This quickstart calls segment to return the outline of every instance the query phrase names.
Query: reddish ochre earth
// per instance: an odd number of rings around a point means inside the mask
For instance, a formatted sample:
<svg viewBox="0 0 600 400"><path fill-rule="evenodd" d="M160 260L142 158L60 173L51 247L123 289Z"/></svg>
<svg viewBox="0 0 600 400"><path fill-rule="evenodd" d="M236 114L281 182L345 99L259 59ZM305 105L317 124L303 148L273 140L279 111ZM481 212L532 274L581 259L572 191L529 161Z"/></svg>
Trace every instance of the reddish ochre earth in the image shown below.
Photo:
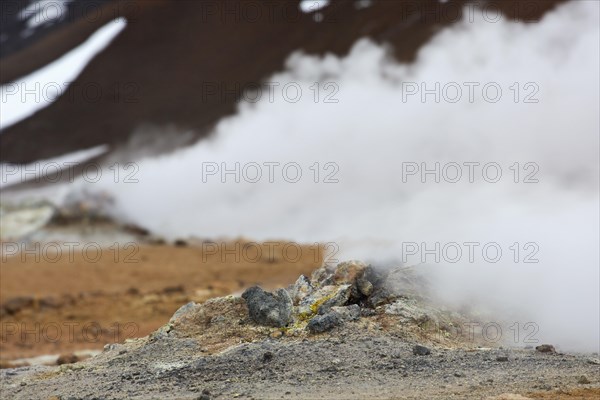
<svg viewBox="0 0 600 400"><path fill-rule="evenodd" d="M97 262L86 261L81 254L74 253L71 260L66 252L55 262L49 262L50 257L37 258L31 254L3 259L0 268L0 304L1 320L0 343L0 361L3 366L10 366L9 360L54 354L69 355L78 350L101 350L106 343L121 342L128 338L145 336L165 324L179 307L190 301L200 302L209 298L241 292L244 288L257 284L267 288L282 287L292 283L302 274L308 274L321 264L321 249L306 245L298 256L290 250L287 257L275 247L271 254L266 246L258 258L256 248L245 248L238 242L236 253L222 253L215 248L203 252L202 246L141 245L135 254L132 249L122 250L115 258L115 251L105 250ZM236 249L236 244L230 242L225 249Z"/></svg>

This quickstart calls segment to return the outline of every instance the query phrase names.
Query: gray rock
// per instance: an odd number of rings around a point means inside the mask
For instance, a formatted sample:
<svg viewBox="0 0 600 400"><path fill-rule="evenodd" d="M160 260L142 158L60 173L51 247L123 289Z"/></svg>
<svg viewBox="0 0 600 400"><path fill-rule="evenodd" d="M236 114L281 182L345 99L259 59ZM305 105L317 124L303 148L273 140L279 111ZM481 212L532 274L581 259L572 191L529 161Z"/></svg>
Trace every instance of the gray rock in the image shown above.
<svg viewBox="0 0 600 400"><path fill-rule="evenodd" d="M413 348L413 354L416 355L422 356L426 355L430 355L431 353L430 349L424 346L420 345L415 345Z"/></svg>
<svg viewBox="0 0 600 400"><path fill-rule="evenodd" d="M380 287L374 290L372 294L368 299L367 303L370 307L375 308L381 305L388 304L392 302L397 299L400 295L395 294L386 288Z"/></svg>
<svg viewBox="0 0 600 400"><path fill-rule="evenodd" d="M556 351L553 345L547 344L542 344L542 345L535 347L536 351L543 353L556 353Z"/></svg>
<svg viewBox="0 0 600 400"><path fill-rule="evenodd" d="M356 283L358 289L361 294L365 296L370 296L373 292L373 288L374 290L373 284L368 280L364 278L359 278Z"/></svg>
<svg viewBox="0 0 600 400"><path fill-rule="evenodd" d="M340 307L336 306L331 308L331 311L337 313L343 320L350 321L354 321L360 318L361 311L360 307L356 304L353 305Z"/></svg>
<svg viewBox="0 0 600 400"><path fill-rule="evenodd" d="M292 287L291 292L291 297L293 301L294 305L298 305L301 301L312 293L314 289L309 279L305 275L301 275Z"/></svg>
<svg viewBox="0 0 600 400"><path fill-rule="evenodd" d="M333 276L331 271L326 267L321 267L313 271L311 275L311 281L313 285L322 286L329 285L333 283Z"/></svg>
<svg viewBox="0 0 600 400"><path fill-rule="evenodd" d="M182 306L174 313L169 322L172 323L176 320L180 318L184 315L189 313L196 307L196 303L194 302L190 302Z"/></svg>
<svg viewBox="0 0 600 400"><path fill-rule="evenodd" d="M507 362L508 360L508 356L505 356L501 355L496 357L496 361L501 362Z"/></svg>
<svg viewBox="0 0 600 400"><path fill-rule="evenodd" d="M257 286L255 286L248 289L242 294L242 298L246 301L248 308L250 317L255 323L266 326L277 327L284 327L291 321L292 317L293 302L288 292L284 289L279 289L274 293L267 292Z"/></svg>
<svg viewBox="0 0 600 400"><path fill-rule="evenodd" d="M360 261L353 260L344 262L338 264L334 272L333 277L335 284L348 284L352 285L356 283L358 279L363 278L368 267L368 265Z"/></svg>
<svg viewBox="0 0 600 400"><path fill-rule="evenodd" d="M307 329L312 333L321 333L332 329L342 323L342 318L337 313L333 312L329 312L328 314L322 315L318 315L312 318L307 325Z"/></svg>
<svg viewBox="0 0 600 400"><path fill-rule="evenodd" d="M29 296L24 296L20 297L17 297L7 300L3 306L5 312L12 315L20 311L25 308L32 307L34 303L34 299Z"/></svg>
<svg viewBox="0 0 600 400"><path fill-rule="evenodd" d="M589 384L591 383L589 379L584 375L583 375L578 378L577 383L582 384Z"/></svg>
<svg viewBox="0 0 600 400"><path fill-rule="evenodd" d="M349 302L351 293L351 285L340 285L336 290L332 296L327 300L321 304L318 310L318 314L324 315L329 312L332 307L337 307L346 305Z"/></svg>

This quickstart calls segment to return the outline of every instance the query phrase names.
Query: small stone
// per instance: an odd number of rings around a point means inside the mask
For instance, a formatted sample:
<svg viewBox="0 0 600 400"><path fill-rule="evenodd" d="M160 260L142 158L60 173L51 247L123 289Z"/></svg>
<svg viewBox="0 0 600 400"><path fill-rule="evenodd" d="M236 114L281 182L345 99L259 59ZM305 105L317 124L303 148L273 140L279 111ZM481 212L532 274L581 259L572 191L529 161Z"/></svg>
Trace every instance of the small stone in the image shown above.
<svg viewBox="0 0 600 400"><path fill-rule="evenodd" d="M332 275L329 270L325 267L321 267L317 269L312 272L311 277L311 282L312 282L320 286L329 285L333 283L333 280Z"/></svg>
<svg viewBox="0 0 600 400"><path fill-rule="evenodd" d="M171 323L185 315L189 313L196 307L196 303L192 302L190 302L178 308L171 318L169 322Z"/></svg>
<svg viewBox="0 0 600 400"><path fill-rule="evenodd" d="M350 321L354 321L360 319L361 308L356 304L348 306L336 306L331 308L331 310L339 315L343 320Z"/></svg>
<svg viewBox="0 0 600 400"><path fill-rule="evenodd" d="M56 361L56 365L70 364L75 363L79 361L78 357L74 354L70 353L72 354L64 354L59 356Z"/></svg>
<svg viewBox="0 0 600 400"><path fill-rule="evenodd" d="M264 353L262 359L263 363L266 363L272 361L274 356L272 352L268 351Z"/></svg>
<svg viewBox="0 0 600 400"><path fill-rule="evenodd" d="M377 313L375 310L368 308L362 308L360 311L360 316L363 317L369 317L373 316L378 314Z"/></svg>
<svg viewBox="0 0 600 400"><path fill-rule="evenodd" d="M380 288L375 289L367 301L368 305L372 308L375 308L381 305L390 303L397 299L400 296L396 294L383 287L378 287Z"/></svg>
<svg viewBox="0 0 600 400"><path fill-rule="evenodd" d="M413 348L413 354L416 355L422 356L426 355L430 355L431 353L430 349L424 346L420 345L415 345Z"/></svg>
<svg viewBox="0 0 600 400"><path fill-rule="evenodd" d="M589 384L591 383L589 379L584 375L583 375L578 378L577 383L582 384Z"/></svg>
<svg viewBox="0 0 600 400"><path fill-rule="evenodd" d="M174 242L174 246L177 247L186 247L188 246L188 242L186 240L182 239L176 239Z"/></svg>
<svg viewBox="0 0 600 400"><path fill-rule="evenodd" d="M535 347L536 351L543 353L556 353L556 351L553 345L547 344L542 344L542 345Z"/></svg>
<svg viewBox="0 0 600 400"><path fill-rule="evenodd" d="M342 318L338 314L334 312L330 312L324 315L318 315L312 318L307 325L307 329L312 333L321 333L332 329L337 326L342 322Z"/></svg>
<svg viewBox="0 0 600 400"><path fill-rule="evenodd" d="M34 298L27 296L18 297L12 298L6 301L3 308L7 314L13 315L26 308L32 307L34 303Z"/></svg>
<svg viewBox="0 0 600 400"><path fill-rule="evenodd" d="M250 317L255 323L266 326L279 327L284 327L291 321L293 304L292 300L288 293L285 289L280 289L273 293L266 292L257 285L248 289L242 294L242 298L246 301L248 308Z"/></svg>
<svg viewBox="0 0 600 400"><path fill-rule="evenodd" d="M501 362L507 362L508 360L508 356L497 356L496 359L496 361Z"/></svg>
<svg viewBox="0 0 600 400"><path fill-rule="evenodd" d="M465 374L460 372L455 372L454 375L456 377L465 377Z"/></svg>
<svg viewBox="0 0 600 400"><path fill-rule="evenodd" d="M291 297L293 301L294 305L299 305L300 301L312 293L314 289L308 278L304 275L301 275L296 281L292 288L291 293Z"/></svg>
<svg viewBox="0 0 600 400"><path fill-rule="evenodd" d="M359 278L356 283L359 291L359 292L365 296L369 296L373 293L373 289L374 289L373 285L371 282L364 278Z"/></svg>
<svg viewBox="0 0 600 400"><path fill-rule="evenodd" d="M318 314L324 315L330 311L332 307L336 307L343 306L347 304L350 298L351 292L351 286L346 284L337 287L333 287L334 291L330 298L324 302L320 305L318 310Z"/></svg>
<svg viewBox="0 0 600 400"><path fill-rule="evenodd" d="M362 262L353 260L353 261L342 262L338 264L333 275L333 279L336 284L353 284L360 278L362 278L368 266Z"/></svg>
<svg viewBox="0 0 600 400"><path fill-rule="evenodd" d="M276 339L280 338L285 334L282 331L278 330L271 332L269 336L274 339Z"/></svg>

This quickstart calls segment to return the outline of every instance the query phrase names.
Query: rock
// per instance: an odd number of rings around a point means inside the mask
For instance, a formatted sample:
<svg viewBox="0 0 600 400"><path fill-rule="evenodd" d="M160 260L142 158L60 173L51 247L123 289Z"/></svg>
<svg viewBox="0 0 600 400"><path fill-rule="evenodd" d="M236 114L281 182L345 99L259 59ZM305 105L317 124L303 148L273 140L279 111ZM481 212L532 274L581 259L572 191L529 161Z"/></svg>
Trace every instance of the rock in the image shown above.
<svg viewBox="0 0 600 400"><path fill-rule="evenodd" d="M394 301L399 297L398 295L393 293L389 290L384 287L375 288L372 294L368 299L367 303L371 308L375 308L381 305L392 303Z"/></svg>
<svg viewBox="0 0 600 400"><path fill-rule="evenodd" d="M313 271L312 275L310 280L314 286L315 284L319 286L329 285L333 284L333 278L332 274L327 267L321 267Z"/></svg>
<svg viewBox="0 0 600 400"><path fill-rule="evenodd" d="M369 296L373 293L374 286L373 285L370 281L364 278L359 278L356 283L358 289L361 294L368 297Z"/></svg>
<svg viewBox="0 0 600 400"><path fill-rule="evenodd" d="M338 264L333 275L333 280L335 284L355 284L357 280L363 277L368 266L364 263L359 261L346 261Z"/></svg>
<svg viewBox="0 0 600 400"><path fill-rule="evenodd" d="M262 358L262 362L265 363L272 361L272 360L274 356L272 352L268 351L264 353Z"/></svg>
<svg viewBox="0 0 600 400"><path fill-rule="evenodd" d="M62 354L64 355L60 355L56 361L56 365L70 364L75 363L79 361L79 358L74 354Z"/></svg>
<svg viewBox="0 0 600 400"><path fill-rule="evenodd" d="M341 324L342 319L336 312L330 312L324 315L318 315L312 318L307 325L307 329L312 333L320 333L328 331Z"/></svg>
<svg viewBox="0 0 600 400"><path fill-rule="evenodd" d="M269 293L257 286L248 289L242 294L242 298L246 301L250 318L256 323L260 325L275 327L284 327L291 321L293 305L292 300L288 293L285 289L279 289L274 293Z"/></svg>
<svg viewBox="0 0 600 400"><path fill-rule="evenodd" d="M335 287L334 286L328 299L323 302L318 308L318 313L322 315L327 313L333 307L345 306L349 302L351 293L351 286L346 284Z"/></svg>
<svg viewBox="0 0 600 400"><path fill-rule="evenodd" d="M496 357L496 361L501 362L507 362L508 360L508 356L501 355Z"/></svg>
<svg viewBox="0 0 600 400"><path fill-rule="evenodd" d="M210 395L210 391L207 389L203 389L201 396L198 397L197 400L211 400Z"/></svg>
<svg viewBox="0 0 600 400"><path fill-rule="evenodd" d="M413 354L416 355L422 356L426 355L430 355L431 353L430 349L424 346L420 345L415 345L413 348Z"/></svg>
<svg viewBox="0 0 600 400"><path fill-rule="evenodd" d="M589 384L591 383L589 379L584 375L583 375L578 378L577 383L582 384Z"/></svg>
<svg viewBox="0 0 600 400"><path fill-rule="evenodd" d="M171 286L163 288L162 293L168 295L170 295L178 293L184 293L185 290L183 285L178 285L174 286Z"/></svg>
<svg viewBox="0 0 600 400"><path fill-rule="evenodd" d="M169 322L172 323L183 316L189 313L194 309L196 308L196 303L192 302L190 302L182 306L174 313Z"/></svg>
<svg viewBox="0 0 600 400"><path fill-rule="evenodd" d="M343 320L348 321L354 321L359 319L361 314L361 308L356 304L348 306L337 306L331 307L331 311L337 313Z"/></svg>
<svg viewBox="0 0 600 400"><path fill-rule="evenodd" d="M284 336L284 334L281 330L277 330L270 333L269 336L270 337L274 339L278 339Z"/></svg>
<svg viewBox="0 0 600 400"><path fill-rule="evenodd" d="M12 298L5 302L3 307L7 313L12 315L20 311L25 308L31 307L34 303L34 298L27 296L18 297Z"/></svg>
<svg viewBox="0 0 600 400"><path fill-rule="evenodd" d="M301 275L297 280L293 286L291 292L291 297L293 301L294 305L298 305L302 300L312 293L314 289L309 279L305 275Z"/></svg>
<svg viewBox="0 0 600 400"><path fill-rule="evenodd" d="M536 351L543 353L556 353L556 351L553 345L547 344L542 344L542 345L535 347Z"/></svg>
<svg viewBox="0 0 600 400"><path fill-rule="evenodd" d="M63 306L63 302L61 300L54 297L49 296L41 299L40 299L38 303L40 308L59 308Z"/></svg>
<svg viewBox="0 0 600 400"><path fill-rule="evenodd" d="M339 286L331 285L326 285L316 290L310 295L302 299L298 307L298 312L300 319L304 319L317 313L322 314L326 314L332 307L339 306L343 306L347 304L350 296L350 285L343 285Z"/></svg>
<svg viewBox="0 0 600 400"><path fill-rule="evenodd" d="M347 284L351 286L350 302L354 303L358 303L364 298L370 296L373 292L375 287L374 282L379 280L376 273L372 267L364 263L357 261L349 261L338 264L333 274L333 282L336 284Z"/></svg>
<svg viewBox="0 0 600 400"><path fill-rule="evenodd" d="M177 247L186 247L188 246L188 242L186 240L182 239L178 239L174 241L174 246Z"/></svg>
<svg viewBox="0 0 600 400"><path fill-rule="evenodd" d="M378 314L377 313L375 310L368 308L361 308L360 312L360 316L363 317L370 317Z"/></svg>

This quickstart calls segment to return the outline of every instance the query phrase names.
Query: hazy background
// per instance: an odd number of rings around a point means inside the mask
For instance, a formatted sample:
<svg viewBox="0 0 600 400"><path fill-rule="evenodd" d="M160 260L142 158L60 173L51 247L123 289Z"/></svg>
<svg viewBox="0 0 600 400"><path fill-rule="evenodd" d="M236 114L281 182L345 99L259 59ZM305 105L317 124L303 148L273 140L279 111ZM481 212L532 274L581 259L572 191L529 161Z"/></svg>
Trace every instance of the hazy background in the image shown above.
<svg viewBox="0 0 600 400"><path fill-rule="evenodd" d="M172 240L183 237L218 238L246 237L255 240L283 239L301 242L330 242L336 251L328 261L360 258L382 267L404 263L430 271L435 293L445 302L491 312L499 318L539 324L539 339L571 350L598 350L599 326L599 135L600 5L594 1L572 1L545 15L539 23L515 22L502 17L493 22L476 12L461 22L440 30L418 53L414 63L402 63L389 56L386 47L363 38L355 43L347 56L315 56L299 51L289 55L284 69L265 80L278 84L271 100L264 89L260 101L242 101L234 115L220 120L207 139L171 153L132 160L126 147L104 159L105 166L134 161L132 182L116 182L110 173L94 184L80 178L72 184L43 189L46 196L58 204L77 194L105 193L115 200L108 212L120 220L131 222ZM436 164L478 162L473 181L469 183L466 166L458 183L436 182L430 174L423 183L420 174L402 177L407 164L432 167ZM472 263L465 252L455 263L422 256L422 246L416 254L405 254L410 242L429 248L464 242L478 242ZM243 168L257 162L263 175L256 183L233 174L221 175L222 166L233 169L237 162ZM303 175L296 183L294 169L286 176L278 166L270 183L265 163L297 163ZM438 81L441 88L454 81L462 90L462 97L456 101L454 88L422 97L421 84L432 90ZM497 162L503 174L496 183L487 182L480 166ZM487 243L495 243L503 252L496 263L485 259L480 248ZM497 103L485 99L481 88L490 82L503 90ZM292 82L303 91L297 102L285 98L280 88ZM470 102L467 82L477 83ZM145 141L132 136L129 149ZM175 128L151 126L143 129L161 131ZM523 182L534 169L536 182ZM312 87L317 81L320 87L318 102ZM213 176L207 174L214 166L220 168ZM523 262L528 254L538 262ZM520 250L515 261L514 242ZM520 90L515 101L515 82ZM515 164L520 174L515 183ZM31 190L18 196L32 196ZM315 183L315 167L320 173ZM199 90L198 103L204 94Z"/></svg>

